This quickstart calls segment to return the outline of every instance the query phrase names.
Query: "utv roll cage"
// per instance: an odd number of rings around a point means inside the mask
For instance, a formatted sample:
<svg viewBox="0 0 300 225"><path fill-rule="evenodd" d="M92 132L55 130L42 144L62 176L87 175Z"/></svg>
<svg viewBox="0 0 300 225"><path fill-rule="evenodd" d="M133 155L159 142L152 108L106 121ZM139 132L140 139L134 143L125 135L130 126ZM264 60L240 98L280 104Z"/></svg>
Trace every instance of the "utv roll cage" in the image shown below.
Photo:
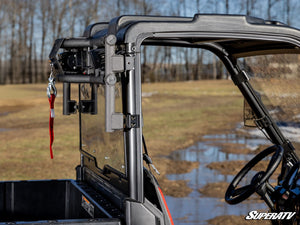
<svg viewBox="0 0 300 225"><path fill-rule="evenodd" d="M300 31L278 22L268 21L248 16L226 15L204 15L196 14L193 18L185 17L139 16L121 16L113 19L108 23L96 23L87 27L82 37L78 38L65 38L57 39L49 56L51 63L55 69L57 81L63 82L63 114L68 115L77 111L81 114L86 113L97 114L97 94L95 88L91 88L91 99L75 101L71 99L70 91L71 83L85 83L93 85L101 84L105 86L105 132L113 132L117 130L122 130L124 134L125 167L125 174L121 175L112 168L106 167L102 170L97 169L97 158L81 149L81 165L77 167L77 181L86 182L107 195L118 209L124 212L120 218L122 223L128 224L171 224L172 222L161 192L153 176L150 172L144 169L143 162L143 123L141 99L141 45L156 45L201 48L211 51L221 59L231 76L234 83L239 89L255 113L258 119L259 126L264 129L275 145L283 146L284 152L281 176L282 180L290 170L299 161L292 145L283 135L250 85L247 73L238 67L236 60L239 57L280 52L293 53L299 53L300 41ZM102 181L104 171L116 175L119 182L127 187L125 193L111 186L106 187L111 180ZM122 83L123 103L123 112L116 112L115 105L115 85L120 79ZM86 209L90 211L91 207L87 202ZM58 55L60 49L64 49L62 53ZM111 217L115 217L111 214L107 213Z"/></svg>

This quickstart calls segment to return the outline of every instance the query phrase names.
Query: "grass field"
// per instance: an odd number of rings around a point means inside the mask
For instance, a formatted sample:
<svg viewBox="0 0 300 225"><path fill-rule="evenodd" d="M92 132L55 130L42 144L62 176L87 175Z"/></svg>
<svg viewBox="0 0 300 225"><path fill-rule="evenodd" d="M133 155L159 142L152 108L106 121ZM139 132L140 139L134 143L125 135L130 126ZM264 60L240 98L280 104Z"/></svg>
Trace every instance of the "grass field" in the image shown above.
<svg viewBox="0 0 300 225"><path fill-rule="evenodd" d="M183 162L178 165L173 161L164 156L168 156L172 151L192 145L196 141L200 139L202 135L213 133L223 133L235 127L237 122L242 121L242 99L236 87L229 81L199 81L195 82L143 84L143 102L144 132L149 152L161 174L158 178L165 192L170 195L181 196L187 194L178 190L187 181L170 181L164 178L167 173L181 173L189 171L197 166L197 163ZM54 159L50 160L49 147L49 131L48 127L49 113L49 105L46 93L46 85L14 85L0 86L0 137L1 143L0 150L1 154L0 165L1 180L46 179L75 178L75 168L79 163L79 138L78 115L62 116L62 86L58 84L58 96L55 102L55 119L54 126L55 140L53 145ZM189 192L188 187L184 191Z"/></svg>
<svg viewBox="0 0 300 225"><path fill-rule="evenodd" d="M150 154L153 158L156 166L161 172L160 180L165 191L169 192L176 191L176 185L172 182L165 179L165 173L181 173L196 167L195 163L183 163L179 166L174 166L174 162L162 156L168 156L172 151L189 146L206 134L215 133L223 133L235 127L237 122L242 121L242 99L236 87L229 81L198 81L194 82L162 83L142 85L144 96L143 101L144 133ZM62 116L62 88L58 84L58 96L55 103L55 110L56 116L54 124L55 140L53 145L54 153L54 159L50 160L48 127L49 113L49 105L46 93L46 85L9 85L0 87L0 137L1 143L0 150L1 154L0 165L1 180L44 179L75 178L75 168L79 163L79 140L78 115Z"/></svg>
<svg viewBox="0 0 300 225"><path fill-rule="evenodd" d="M49 103L46 94L46 85L9 85L0 87L0 106L0 127L5 132L0 132L1 146L1 150L0 171L2 180L29 179L41 179L64 178L68 177L73 178L75 174L74 168L79 162L78 141L78 127L77 123L78 119L76 115L70 116L62 116L62 108L61 87L59 90L59 95L55 103L55 108L56 116L54 124L55 131L54 156L53 160L50 159L49 148L49 130L48 126L49 116Z"/></svg>

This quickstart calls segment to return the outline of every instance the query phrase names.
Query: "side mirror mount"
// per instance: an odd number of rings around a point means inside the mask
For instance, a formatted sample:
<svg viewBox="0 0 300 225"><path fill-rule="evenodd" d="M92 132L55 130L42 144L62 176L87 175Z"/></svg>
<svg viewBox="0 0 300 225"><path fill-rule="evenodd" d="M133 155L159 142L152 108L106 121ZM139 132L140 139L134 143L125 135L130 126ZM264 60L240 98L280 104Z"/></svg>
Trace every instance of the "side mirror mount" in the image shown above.
<svg viewBox="0 0 300 225"><path fill-rule="evenodd" d="M257 127L256 123L255 122L256 118L257 119L255 114L254 112L248 103L246 99L244 99L244 108L243 112L244 126L249 127Z"/></svg>

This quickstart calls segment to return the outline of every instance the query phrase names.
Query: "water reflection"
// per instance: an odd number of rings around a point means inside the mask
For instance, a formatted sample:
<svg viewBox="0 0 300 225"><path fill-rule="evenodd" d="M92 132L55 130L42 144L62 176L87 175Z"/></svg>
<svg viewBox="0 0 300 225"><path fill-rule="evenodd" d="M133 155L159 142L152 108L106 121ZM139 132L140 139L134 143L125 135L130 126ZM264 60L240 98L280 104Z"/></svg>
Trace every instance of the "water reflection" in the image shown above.
<svg viewBox="0 0 300 225"><path fill-rule="evenodd" d="M4 128L0 128L0 132L5 132L10 130L11 129Z"/></svg>
<svg viewBox="0 0 300 225"><path fill-rule="evenodd" d="M223 199L206 197L199 193L198 189L203 187L206 183L222 182L226 182L230 183L234 176L232 175L224 175L215 170L212 170L206 167L210 162L216 162L238 160L250 160L255 154L238 154L226 153L221 151L220 143L230 143L243 144L243 146L254 150L260 145L269 143L264 139L256 139L234 134L223 134L221 135L207 135L203 137L204 141L198 143L186 149L173 152L170 157L174 160L178 161L183 160L192 161L196 161L200 163L199 167L189 173L183 174L172 174L168 175L168 179L173 180L189 180L188 184L194 191L189 196L182 198L178 198L167 196L166 197L167 202L176 225L185 224L193 225L194 224L207 224L206 220L208 220L221 215L247 215L250 210L268 209L264 203L256 203L248 201L237 205L228 205ZM241 145L237 145L237 148L241 148Z"/></svg>
<svg viewBox="0 0 300 225"><path fill-rule="evenodd" d="M0 116L6 116L11 112L0 112Z"/></svg>

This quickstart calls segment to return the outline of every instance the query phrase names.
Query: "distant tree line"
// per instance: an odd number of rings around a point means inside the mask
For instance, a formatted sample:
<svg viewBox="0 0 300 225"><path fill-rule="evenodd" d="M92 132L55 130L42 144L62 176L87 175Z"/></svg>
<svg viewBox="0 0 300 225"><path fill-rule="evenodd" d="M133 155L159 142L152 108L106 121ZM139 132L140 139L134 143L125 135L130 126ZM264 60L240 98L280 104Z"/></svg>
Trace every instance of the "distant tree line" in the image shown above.
<svg viewBox="0 0 300 225"><path fill-rule="evenodd" d="M46 82L49 72L48 55L55 39L68 36L80 36L86 26L94 22L107 21L114 17L125 14L180 16L192 16L196 13L211 13L244 14L259 17L270 20L279 20L291 25L297 26L299 19L300 2L296 0L174 0L89 0L85 1L77 0L0 0L0 84L19 83L33 83ZM223 79L222 73L224 69L216 57L200 50L194 49L172 49L168 47L159 47L151 49L144 47L142 59L143 67L143 82L153 82L165 80ZM199 74L200 69L207 72Z"/></svg>

